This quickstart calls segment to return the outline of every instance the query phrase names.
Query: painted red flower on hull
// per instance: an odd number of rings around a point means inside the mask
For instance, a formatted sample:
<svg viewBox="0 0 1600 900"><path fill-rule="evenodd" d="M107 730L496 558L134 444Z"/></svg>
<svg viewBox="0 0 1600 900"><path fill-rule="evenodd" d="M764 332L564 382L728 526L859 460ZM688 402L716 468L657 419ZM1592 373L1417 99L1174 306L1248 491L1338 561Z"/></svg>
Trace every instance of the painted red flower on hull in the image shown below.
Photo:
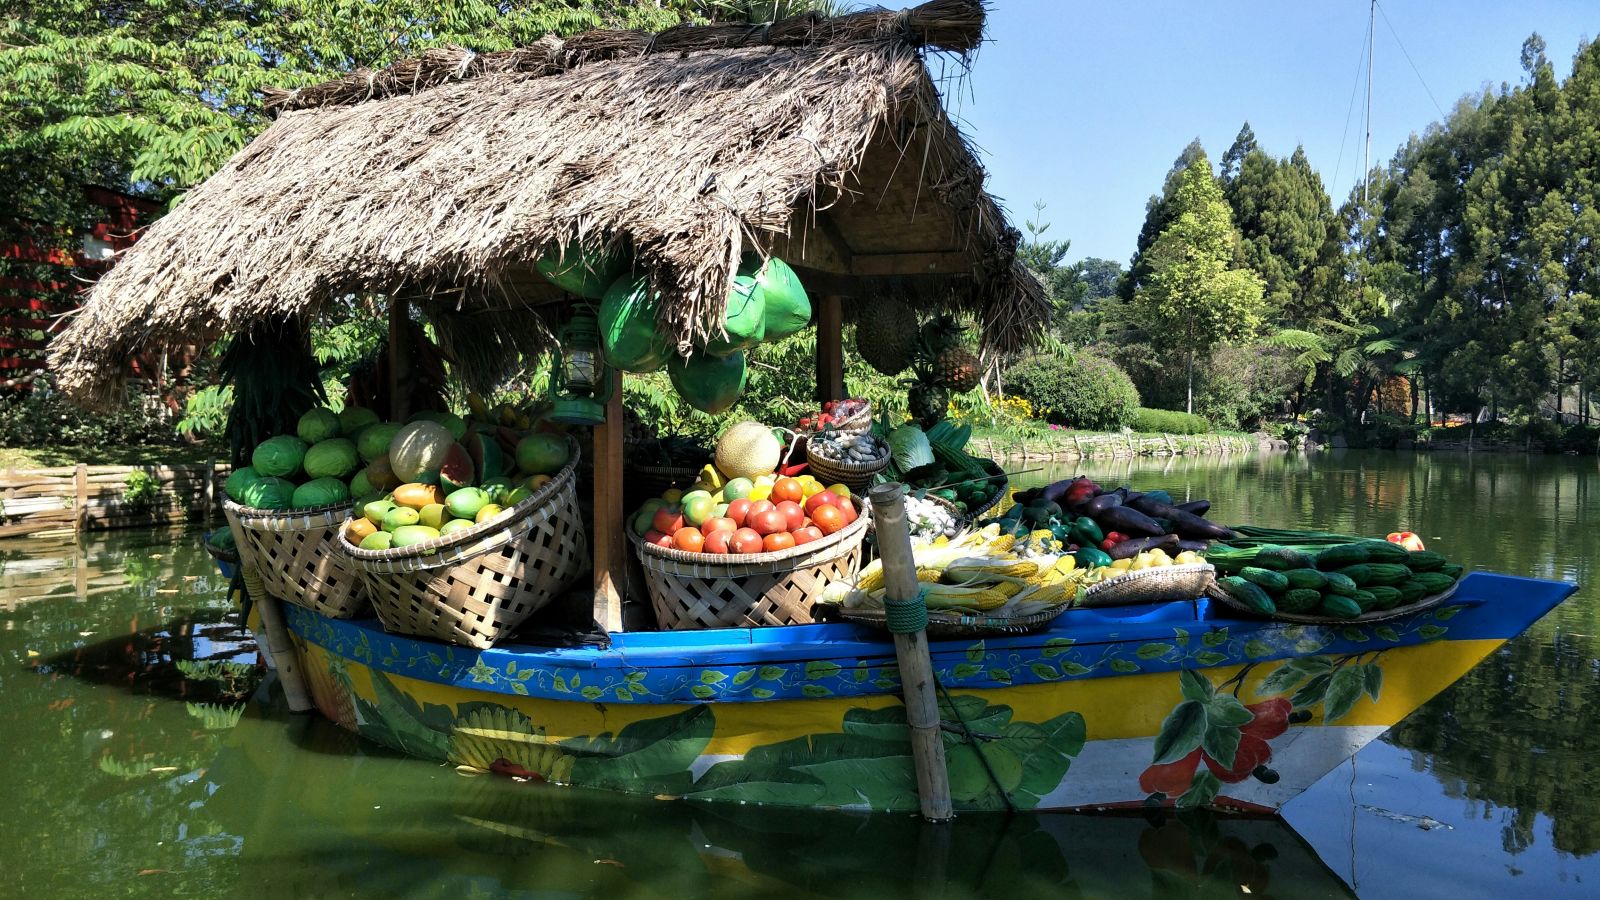
<svg viewBox="0 0 1600 900"><path fill-rule="evenodd" d="M1201 762L1223 783L1240 783L1271 759L1271 750L1268 741L1281 735L1286 731L1292 706L1288 699L1273 698L1245 706L1253 715L1252 719L1239 728L1240 735L1232 766L1225 766L1198 747L1184 757L1171 763L1149 766L1140 776L1139 783L1142 790L1148 793L1161 793L1171 797L1179 796L1189 789Z"/></svg>

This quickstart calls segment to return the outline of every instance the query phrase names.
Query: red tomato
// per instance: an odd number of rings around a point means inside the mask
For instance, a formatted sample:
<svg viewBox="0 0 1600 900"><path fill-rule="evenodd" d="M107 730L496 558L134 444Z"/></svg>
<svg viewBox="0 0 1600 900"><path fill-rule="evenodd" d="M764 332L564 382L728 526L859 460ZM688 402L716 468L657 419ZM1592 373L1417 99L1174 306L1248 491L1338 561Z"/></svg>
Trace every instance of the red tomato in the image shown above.
<svg viewBox="0 0 1600 900"><path fill-rule="evenodd" d="M701 552L704 544L704 537L700 529L694 526L685 526L674 533L673 541L677 548L689 552Z"/></svg>
<svg viewBox="0 0 1600 900"><path fill-rule="evenodd" d="M752 502L742 498L729 502L725 517L733 522L736 528L744 526Z"/></svg>
<svg viewBox="0 0 1600 900"><path fill-rule="evenodd" d="M787 519L785 515L775 508L751 513L747 520L751 529L764 536L787 530Z"/></svg>
<svg viewBox="0 0 1600 900"><path fill-rule="evenodd" d="M797 529L792 532L794 539L796 545L803 545L821 539L824 535L815 525L809 525L804 527Z"/></svg>
<svg viewBox="0 0 1600 900"><path fill-rule="evenodd" d="M702 552L717 554L725 554L730 552L732 538L735 533L734 529L709 531L705 533Z"/></svg>
<svg viewBox="0 0 1600 900"><path fill-rule="evenodd" d="M774 509L776 504L772 501L764 500L752 502L746 517L748 522L750 518L764 511Z"/></svg>
<svg viewBox="0 0 1600 900"><path fill-rule="evenodd" d="M712 532L723 531L732 532L737 530L738 526L730 517L715 517L707 519L700 527L703 533L709 536Z"/></svg>
<svg viewBox="0 0 1600 900"><path fill-rule="evenodd" d="M674 542L673 537L651 528L642 538L646 543L655 545L659 547L674 547Z"/></svg>
<svg viewBox="0 0 1600 900"><path fill-rule="evenodd" d="M763 545L765 552L773 552L791 548L797 545L796 539L791 533L779 531L765 536Z"/></svg>
<svg viewBox="0 0 1600 900"><path fill-rule="evenodd" d="M808 514L813 512L819 505L827 505L837 507L841 505L841 498L830 490L823 490L806 499L805 504L805 510Z"/></svg>
<svg viewBox="0 0 1600 900"><path fill-rule="evenodd" d="M739 529L734 533L730 545L734 553L742 554L761 553L763 548L763 539L761 535L749 527Z"/></svg>
<svg viewBox="0 0 1600 900"><path fill-rule="evenodd" d="M786 530L791 532L806 525L806 513L798 502L787 500L777 503L776 510L785 517L786 525Z"/></svg>
<svg viewBox="0 0 1600 900"><path fill-rule="evenodd" d="M813 526L819 530L822 535L831 535L845 527L844 514L840 508L833 506L822 505L812 512Z"/></svg>
<svg viewBox="0 0 1600 900"><path fill-rule="evenodd" d="M667 535L672 535L685 526L685 522L680 509L674 506L664 506L657 511L652 520L652 529Z"/></svg>
<svg viewBox="0 0 1600 900"><path fill-rule="evenodd" d="M801 502L804 498L804 492L803 487L797 479L790 477L783 477L776 480L771 493L772 502L779 503L786 501Z"/></svg>
<svg viewBox="0 0 1600 900"><path fill-rule="evenodd" d="M839 508L844 520L844 524L848 525L855 522L858 517L858 512L853 502L841 498Z"/></svg>

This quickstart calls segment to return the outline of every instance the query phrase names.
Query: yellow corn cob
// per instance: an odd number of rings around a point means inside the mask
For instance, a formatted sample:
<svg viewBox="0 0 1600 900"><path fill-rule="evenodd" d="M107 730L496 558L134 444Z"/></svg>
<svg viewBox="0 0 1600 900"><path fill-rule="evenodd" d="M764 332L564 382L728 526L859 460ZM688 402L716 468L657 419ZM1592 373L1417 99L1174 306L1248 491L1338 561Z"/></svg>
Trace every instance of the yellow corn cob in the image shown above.
<svg viewBox="0 0 1600 900"><path fill-rule="evenodd" d="M1063 581L1052 584L1046 585L1027 595L1027 600L1055 605L1068 601L1076 596L1077 586Z"/></svg>
<svg viewBox="0 0 1600 900"><path fill-rule="evenodd" d="M856 582L857 589L866 592L870 592L883 589L883 570L881 561L876 560L861 570Z"/></svg>
<svg viewBox="0 0 1600 900"><path fill-rule="evenodd" d="M940 584L928 585L924 593L925 602L930 609L973 608L997 608L1021 589L1020 585L1003 583L979 586L961 586Z"/></svg>
<svg viewBox="0 0 1600 900"><path fill-rule="evenodd" d="M985 575L996 575L1010 578L1031 579L1038 575L1039 567L1037 563L1029 560L1017 560L973 557L953 561L945 570L946 580L951 583L971 582Z"/></svg>
<svg viewBox="0 0 1600 900"><path fill-rule="evenodd" d="M944 570L934 567L919 567L917 570L917 581L927 583L936 583L940 582L944 574Z"/></svg>
<svg viewBox="0 0 1600 900"><path fill-rule="evenodd" d="M991 553L1000 553L1009 551L1015 546L1016 538L1014 535L1007 534L997 537L988 543L987 548Z"/></svg>

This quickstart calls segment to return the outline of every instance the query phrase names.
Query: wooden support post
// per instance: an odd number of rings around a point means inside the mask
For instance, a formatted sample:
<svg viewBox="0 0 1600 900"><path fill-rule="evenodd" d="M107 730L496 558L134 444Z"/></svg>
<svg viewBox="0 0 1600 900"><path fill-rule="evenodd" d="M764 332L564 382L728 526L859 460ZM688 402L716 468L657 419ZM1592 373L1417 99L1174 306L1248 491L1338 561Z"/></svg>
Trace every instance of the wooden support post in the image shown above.
<svg viewBox="0 0 1600 900"><path fill-rule="evenodd" d="M404 422L410 413L409 404L409 381L407 374L410 367L410 337L409 304L403 297L390 297L388 332L388 370L387 374L390 405L390 421Z"/></svg>
<svg viewBox="0 0 1600 900"><path fill-rule="evenodd" d="M597 627L607 633L622 631L623 588L626 582L628 548L624 536L623 471L624 412L620 372L607 369L612 382L611 396L606 407L606 421L593 430L594 469L592 551L594 580L593 619Z"/></svg>
<svg viewBox="0 0 1600 900"><path fill-rule="evenodd" d="M909 633L893 633L916 773L921 814L935 823L951 820L953 814L931 658L925 628ZM919 600L920 590L904 507L904 485L892 483L873 486L869 491L883 572L886 601Z"/></svg>
<svg viewBox="0 0 1600 900"><path fill-rule="evenodd" d="M262 625L266 633L266 645L272 664L276 669L290 712L306 712L314 707L307 690L303 674L283 617L279 601L262 590L253 596L253 601L259 606Z"/></svg>
<svg viewBox="0 0 1600 900"><path fill-rule="evenodd" d="M842 322L842 300L840 295L831 293L821 296L817 310L817 350L816 355L817 377L817 402L845 399L843 368Z"/></svg>
<svg viewBox="0 0 1600 900"><path fill-rule="evenodd" d="M75 487L74 530L80 532L86 529L88 518L88 476L86 464L80 463L75 467L74 482Z"/></svg>

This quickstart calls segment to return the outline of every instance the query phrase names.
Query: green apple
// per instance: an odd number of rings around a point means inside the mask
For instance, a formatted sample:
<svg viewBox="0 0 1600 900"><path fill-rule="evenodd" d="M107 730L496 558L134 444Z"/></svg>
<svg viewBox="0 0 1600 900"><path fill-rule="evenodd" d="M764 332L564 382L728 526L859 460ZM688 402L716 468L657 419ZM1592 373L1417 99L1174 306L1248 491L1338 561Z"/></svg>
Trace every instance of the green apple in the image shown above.
<svg viewBox="0 0 1600 900"><path fill-rule="evenodd" d="M716 505L708 492L694 492L684 497L683 512L685 520L691 525L698 526L713 516Z"/></svg>
<svg viewBox="0 0 1600 900"><path fill-rule="evenodd" d="M739 499L744 499L748 497L753 487L753 483L747 478L740 477L729 480L721 490L724 499L729 502Z"/></svg>

